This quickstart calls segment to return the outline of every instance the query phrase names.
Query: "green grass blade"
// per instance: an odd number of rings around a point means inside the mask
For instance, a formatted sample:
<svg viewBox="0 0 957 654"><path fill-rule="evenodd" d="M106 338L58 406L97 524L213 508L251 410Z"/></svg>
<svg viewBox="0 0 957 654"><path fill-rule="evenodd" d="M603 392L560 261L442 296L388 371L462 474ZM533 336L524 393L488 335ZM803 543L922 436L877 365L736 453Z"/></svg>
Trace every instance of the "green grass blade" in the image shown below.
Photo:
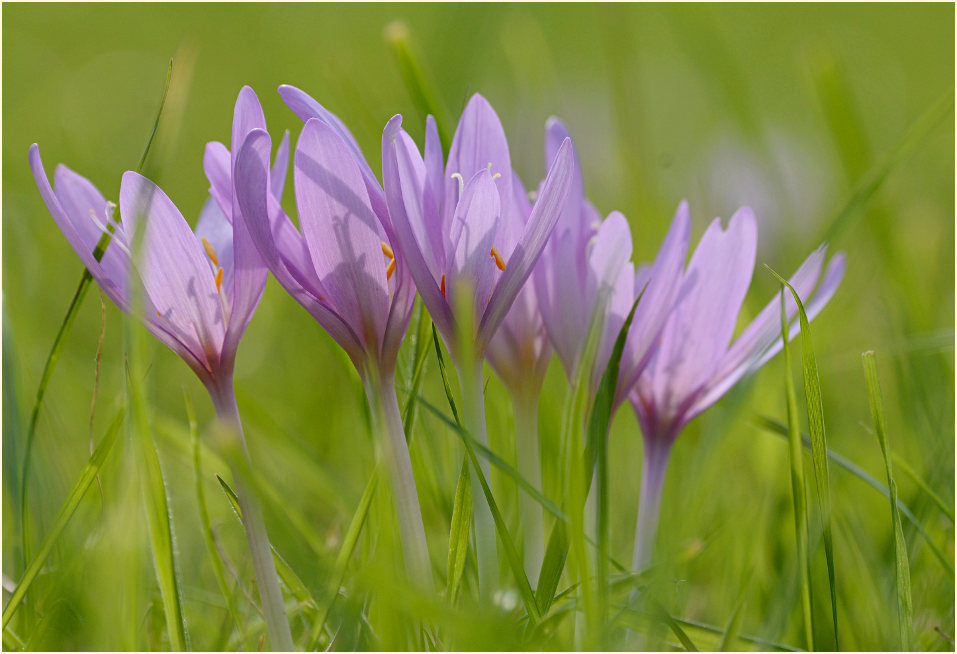
<svg viewBox="0 0 957 654"><path fill-rule="evenodd" d="M743 617L743 608L745 604L749 584L747 584L741 596L734 609L723 634L718 650L723 652L734 650L738 639L740 635L740 630Z"/></svg>
<svg viewBox="0 0 957 654"><path fill-rule="evenodd" d="M384 35L396 58L407 89L416 107L424 118L430 113L435 119L438 133L444 152L449 152L451 141L451 133L448 128L447 111L433 85L428 83L424 70L415 54L410 38L409 28L405 22L397 19L386 27Z"/></svg>
<svg viewBox="0 0 957 654"><path fill-rule="evenodd" d="M783 284L789 288L798 308L801 328L802 362L811 446L811 451L817 496L823 527L824 545L828 574L834 635L834 650L840 650L839 641L833 543L831 524L831 500L829 488L829 477L826 434L819 372L813 348L809 323L802 300L794 289L786 280L768 267L769 271Z"/></svg>
<svg viewBox="0 0 957 654"><path fill-rule="evenodd" d="M890 504L895 542L895 559L899 632L901 650L909 651L913 649L913 612L910 573L906 542L904 536L897 504L897 489L893 474L882 394L879 382L875 356L873 351L862 353L862 358L871 411L875 428L884 459L890 496Z"/></svg>
<svg viewBox="0 0 957 654"><path fill-rule="evenodd" d="M348 564L356 545L369 511L378 481L380 473L378 465L374 470L364 490L357 508L350 522L335 562L333 576L329 584L329 591L318 612L318 617L314 623L307 651L313 651L317 648L325 622L338 594L338 590L345 576Z"/></svg>
<svg viewBox="0 0 957 654"><path fill-rule="evenodd" d="M898 507L901 513L913 526L923 538L937 559L949 574L952 582L955 576L954 566L946 557L943 552L934 542L921 523L906 504L898 500ZM890 497L889 489L864 470L849 460L832 450L828 450L827 457L838 466L872 487L886 497ZM756 416L755 420L757 425L769 432L785 437L787 436L787 427L774 419L764 416ZM811 446L809 438L802 434L802 445L806 450L810 450Z"/></svg>
<svg viewBox="0 0 957 654"><path fill-rule="evenodd" d="M491 511L497 534L505 552L508 564L511 568L530 619L533 624L539 621L541 616L539 612L535 597L524 570L523 560L518 551L510 534L506 523L495 501L490 488L483 474L473 447L468 439L463 439L472 468L480 484Z"/></svg>
<svg viewBox="0 0 957 654"><path fill-rule="evenodd" d="M56 541L67 525L85 494L95 479L115 444L123 421L123 410L120 409L110 426L104 438L97 447L78 477L60 510L35 559L26 567L24 575L13 591L10 600L4 608L2 617L4 630L19 607L27 591L46 561Z"/></svg>
<svg viewBox="0 0 957 654"><path fill-rule="evenodd" d="M893 170L913 153L917 148L954 110L954 92L953 87L920 116L910 128L898 146L882 161L877 164L864 178L862 183L823 233L818 242L833 242L851 225Z"/></svg>
<svg viewBox="0 0 957 654"><path fill-rule="evenodd" d="M298 576L278 552L274 546L270 545L271 552L275 563L278 574L291 593L299 602L307 614L313 614L318 611L318 606L308 589ZM238 519L243 520L242 512L237 494L221 476L216 475L225 495Z"/></svg>
<svg viewBox="0 0 957 654"><path fill-rule="evenodd" d="M462 423L461 418L458 413L449 381L446 365L444 361L438 336L434 324L432 326L432 335L434 346L438 361L441 377L448 402L457 426L462 427Z"/></svg>
<svg viewBox="0 0 957 654"><path fill-rule="evenodd" d="M567 525L565 521L558 521L553 526L548 539L536 591L538 604L542 615L547 615L550 608L555 598L559 582L567 560L569 545L567 531Z"/></svg>
<svg viewBox="0 0 957 654"><path fill-rule="evenodd" d="M225 567L215 541L204 490L200 451L200 440L192 403L188 395L184 393L184 397L193 451L193 460L196 482L196 495L202 527L203 537L218 585L225 600L229 615L237 627L241 627L243 623L236 606L234 594L230 589L227 579Z"/></svg>
<svg viewBox="0 0 957 654"><path fill-rule="evenodd" d="M471 519L472 497L469 468L469 460L464 458L457 484L453 508L450 532L446 597L449 602L454 602L465 565Z"/></svg>
<svg viewBox="0 0 957 654"><path fill-rule="evenodd" d="M176 568L173 526L164 476L149 423L148 410L142 387L135 381L133 372L128 365L127 370L128 390L133 411L133 419L130 428L139 468L139 473L155 569L165 612L171 648L177 651L184 651L190 648L182 607L181 586ZM130 331L135 332L138 328L134 326ZM139 358L134 354L131 359ZM135 351L135 345L130 349Z"/></svg>
<svg viewBox="0 0 957 654"><path fill-rule="evenodd" d="M911 479L937 506L941 511L949 520L953 525L955 521L954 509L947 505L947 503L928 486L918 474L896 452L891 451L891 455L893 460L894 465L904 471Z"/></svg>
<svg viewBox="0 0 957 654"><path fill-rule="evenodd" d="M21 467L19 516L21 526L21 550L24 567L30 556L30 534L28 518L27 487L33 443L40 411L50 382L64 345L66 336L70 331L92 281L89 271L84 268L79 282L55 337L43 369L31 413L25 440L23 460ZM164 108L171 80L172 60L170 60L164 91L152 130L136 172L141 172L152 145L155 133ZM110 233L104 233L95 246L93 255L97 262L101 260L110 241ZM121 219L117 213L116 220Z"/></svg>
<svg viewBox="0 0 957 654"><path fill-rule="evenodd" d="M402 409L402 419L404 430L407 436L407 440L411 440L412 436L416 413L416 403L428 353L428 332L431 322L427 315L421 300L417 300L417 311L416 328L411 335L414 355L413 360L413 368L409 383L406 388L406 399Z"/></svg>
<svg viewBox="0 0 957 654"><path fill-rule="evenodd" d="M784 287L781 286L781 326L785 365L785 383L788 424L787 432L788 440L792 497L794 509L796 549L801 592L801 598L806 646L810 649L813 647L813 620L810 578L810 568L804 463L801 439L796 392L794 385L785 303Z"/></svg>

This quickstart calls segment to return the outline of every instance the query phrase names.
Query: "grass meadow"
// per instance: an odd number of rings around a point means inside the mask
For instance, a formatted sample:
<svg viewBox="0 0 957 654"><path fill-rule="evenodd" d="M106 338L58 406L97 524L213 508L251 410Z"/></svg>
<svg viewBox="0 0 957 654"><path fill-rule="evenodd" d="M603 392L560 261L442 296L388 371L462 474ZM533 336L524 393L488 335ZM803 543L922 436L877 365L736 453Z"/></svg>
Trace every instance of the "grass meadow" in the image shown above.
<svg viewBox="0 0 957 654"><path fill-rule="evenodd" d="M428 105L453 128L469 95L480 91L497 110L509 139L512 165L528 186L543 178L544 121L559 115L576 141L589 198L604 216L616 208L630 220L636 261L652 260L680 200L690 201L694 245L711 219L750 204L759 219L757 266L738 324L745 325L781 288L763 264L788 274L823 240L847 255L847 272L839 291L810 327L826 432L830 515L821 512L811 449L799 466L807 480L811 635L808 642L791 489L786 380L796 388L798 428L813 437L804 387L804 334L791 345L791 377L780 354L687 426L675 442L664 488L654 567L639 579L611 566L609 582L592 597L569 563L546 615L530 618L508 557L499 555L500 591L480 602L471 551L455 598L447 592L450 534L465 446L446 419L452 415L430 333L413 318L396 373L400 406L406 406L418 352L425 352L419 388L412 397L411 456L436 584L435 595L410 590L399 574L398 539L388 483L367 494L378 456L362 385L346 354L272 278L238 352L235 385L270 540L283 561L286 608L297 648L360 649L567 650L571 649L834 650L833 588L841 650L954 650L954 196L954 5L216 4L4 4L3 11L2 271L3 275L3 593L5 609L24 572L22 533L28 528L31 560L60 525L22 603L4 624L4 650L161 650L175 647L147 520L157 487L165 491L173 545L167 555L192 650L268 648L244 530L216 476L231 477L214 446L215 414L204 388L183 363L91 287L66 334L37 419L26 481L23 466L36 389L84 268L42 203L26 161L29 144L39 143L48 172L61 161L116 200L122 171L136 169L155 123L170 58L174 60L169 92L144 169L193 223L209 191L201 162L206 141L228 141L233 102L245 83L258 92L273 139L303 126L274 90L282 83L296 84L346 121L377 175L382 127L396 112L419 144ZM607 561L631 562L643 455L640 427L627 402L614 416L607 442ZM504 467L515 465L515 423L508 391L485 365L488 446L506 465L492 465L489 487L512 537L519 535L519 485ZM553 357L538 404L543 496L562 506L560 436L569 395L565 372ZM885 459L875 425L861 353L874 351L888 448ZM98 443L113 444L64 525L57 518ZM146 406L140 415L128 399L127 369ZM159 466L143 466L144 425ZM827 524L832 539L832 583L822 534ZM895 529L887 487L895 488L900 527ZM288 182L282 204L294 216L293 185ZM450 394L461 407L456 375L449 371ZM903 602L901 568L909 572L909 602ZM589 601L602 608L595 632Z"/></svg>

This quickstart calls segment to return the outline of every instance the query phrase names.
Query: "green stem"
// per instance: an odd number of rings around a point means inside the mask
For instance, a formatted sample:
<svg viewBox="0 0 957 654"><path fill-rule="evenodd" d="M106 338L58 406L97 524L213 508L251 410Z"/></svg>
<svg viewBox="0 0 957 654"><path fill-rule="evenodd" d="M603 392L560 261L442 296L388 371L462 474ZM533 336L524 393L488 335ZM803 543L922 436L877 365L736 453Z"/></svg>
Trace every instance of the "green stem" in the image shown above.
<svg viewBox="0 0 957 654"><path fill-rule="evenodd" d="M286 614L280 585L265 526L261 507L253 491L251 463L237 406L231 378L226 378L210 393L226 440L224 450L232 472L241 509L248 543L251 553L263 611L272 649L279 651L293 651L294 647Z"/></svg>
<svg viewBox="0 0 957 654"><path fill-rule="evenodd" d="M490 507L483 493L472 492L473 510L480 597L490 597L497 583L496 537L494 523ZM464 421L467 432L484 447L488 447L485 410L484 391L482 381L482 360L461 363L458 369L463 400L463 409ZM487 459L481 458L478 465L486 479L490 479L490 465Z"/></svg>
<svg viewBox="0 0 957 654"><path fill-rule="evenodd" d="M410 455L397 400L393 375L387 375L377 383L366 383L366 390L376 423L387 452L400 528L407 577L412 585L421 591L431 593L433 589L431 566L423 521L410 459Z"/></svg>
<svg viewBox="0 0 957 654"><path fill-rule="evenodd" d="M515 420L517 465L520 475L535 489L541 491L541 471L538 434L538 399L536 394L524 396L513 392L513 404ZM544 553L544 541L543 510L535 498L524 492L519 492L519 508L524 537L524 565L530 584L536 587Z"/></svg>

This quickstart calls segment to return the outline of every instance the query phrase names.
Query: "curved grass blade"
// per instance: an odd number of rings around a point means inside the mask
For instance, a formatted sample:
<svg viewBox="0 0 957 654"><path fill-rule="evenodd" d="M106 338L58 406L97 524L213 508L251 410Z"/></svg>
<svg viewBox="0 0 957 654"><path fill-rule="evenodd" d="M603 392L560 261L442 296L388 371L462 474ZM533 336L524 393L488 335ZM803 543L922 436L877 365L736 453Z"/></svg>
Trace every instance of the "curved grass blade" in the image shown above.
<svg viewBox="0 0 957 654"><path fill-rule="evenodd" d="M419 298L417 302L417 311L416 328L410 336L413 347L413 368L409 384L406 389L406 399L402 409L402 419L404 430L407 435L407 439L411 441L416 413L416 402L428 352L428 330L431 323L425 311L423 304Z"/></svg>
<svg viewBox="0 0 957 654"><path fill-rule="evenodd" d="M314 623L307 651L314 651L318 645L326 619L338 595L338 590L344 578L348 564L369 511L378 481L380 470L378 465L372 473L348 528L335 562L333 576L329 585L329 592L318 610L318 616Z"/></svg>
<svg viewBox="0 0 957 654"><path fill-rule="evenodd" d="M234 593L230 591L223 562L216 546L202 482L203 478L202 474L200 450L200 442L197 425L192 404L188 395L184 393L184 397L191 439L193 447L193 462L195 471L197 500L202 526L203 536L209 556L212 562L214 575L221 592L225 600L229 615L239 629L243 623L236 606Z"/></svg>
<svg viewBox="0 0 957 654"><path fill-rule="evenodd" d="M798 307L801 328L802 362L811 446L811 450L817 496L823 527L824 546L829 580L832 619L834 634L834 650L840 650L839 641L833 541L831 525L831 500L829 488L829 477L826 434L823 412L823 404L819 372L812 344L809 323L802 300L790 284L768 266L765 267L784 285L788 287Z"/></svg>
<svg viewBox="0 0 957 654"><path fill-rule="evenodd" d="M447 370L442 353L436 329L433 322L432 327L432 334L434 346L438 361L442 380L448 402L457 426L462 428L462 420L458 413L449 381Z"/></svg>
<svg viewBox="0 0 957 654"><path fill-rule="evenodd" d="M285 585L300 604L305 614L315 614L318 610L318 606L308 589L299 577L278 552L274 546L270 545L271 552L276 566L277 572ZM216 476L234 512L241 522L243 519L242 512L237 494L221 476Z"/></svg>
<svg viewBox="0 0 957 654"><path fill-rule="evenodd" d="M784 291L783 285L781 291L781 327L785 365L785 387L788 423L787 432L789 451L791 486L794 509L796 549L800 582L805 641L810 650L813 646L813 619L811 594L806 491L803 455L798 414L796 391L794 386Z"/></svg>
<svg viewBox="0 0 957 654"><path fill-rule="evenodd" d="M72 488L60 510L35 559L31 561L22 578L14 590L8 603L3 609L2 624L4 630L19 607L28 589L42 568L56 541L66 526L115 445L123 420L124 410L120 409L110 426L104 438L97 447Z"/></svg>
<svg viewBox="0 0 957 654"><path fill-rule="evenodd" d="M730 617L719 645L718 650L723 652L734 650L737 641L740 635L740 629L743 616L743 608L745 604L748 588L750 584L746 582L746 586Z"/></svg>
<svg viewBox="0 0 957 654"><path fill-rule="evenodd" d="M949 520L953 525L955 521L954 509L948 506L944 500L932 490L904 459L895 452L891 451L891 455L894 465L904 471L919 488L933 501Z"/></svg>
<svg viewBox="0 0 957 654"><path fill-rule="evenodd" d="M898 507L901 513L914 527L923 538L942 566L948 571L951 581L955 580L955 571L954 566L946 557L943 552L934 542L923 526L906 504L898 500ZM828 450L827 455L829 459L839 466L864 482L889 499L890 494L888 489L871 475L849 460L832 450ZM755 416L754 419L757 425L769 432L786 437L788 428L774 419L764 416ZM810 441L807 436L802 434L802 446L809 451L811 447Z"/></svg>
<svg viewBox="0 0 957 654"><path fill-rule="evenodd" d="M913 650L913 614L910 573L906 542L904 536L897 504L897 489L893 474L882 394L879 382L874 351L869 351L862 354L862 359L871 410L875 428L884 459L890 495L890 504L895 542L895 559L899 633L901 650L908 651Z"/></svg>
<svg viewBox="0 0 957 654"><path fill-rule="evenodd" d="M446 597L450 603L454 602L465 566L469 537L469 530L471 521L472 493L469 469L469 460L464 458L456 489L451 522L449 547Z"/></svg>
<svg viewBox="0 0 957 654"><path fill-rule="evenodd" d="M435 118L437 130L444 151L448 153L451 142L448 126L446 107L441 101L435 87L427 82L423 69L414 53L407 24L403 21L397 20L386 26L384 33L385 40L390 45L398 63L406 87L416 107L423 117L430 114Z"/></svg>
<svg viewBox="0 0 957 654"><path fill-rule="evenodd" d="M524 570L523 560L515 546L503 517L496 503L482 471L474 449L468 439L463 439L469 458L491 511L497 533L505 551L506 557L511 568L530 619L533 624L539 621L541 617L534 595Z"/></svg>
<svg viewBox="0 0 957 654"><path fill-rule="evenodd" d="M136 454L155 570L161 593L171 648L176 651L189 650L189 639L182 607L181 586L176 568L175 551L175 539L165 480L149 421L147 405L143 387L135 380L133 369L140 369L134 362L140 358L138 352L140 337L137 326L127 330L130 343L130 360L127 366L127 384L133 419L129 427Z"/></svg>
<svg viewBox="0 0 957 654"><path fill-rule="evenodd" d="M829 225L817 242L834 242L853 222L859 216L862 209L876 193L891 172L914 152L917 148L954 110L954 90L951 89L921 115L913 124L897 147L881 162L876 165L865 177L863 182L857 189L847 203Z"/></svg>
<svg viewBox="0 0 957 654"><path fill-rule="evenodd" d="M30 545L27 500L27 484L33 443L40 411L50 382L64 344L66 334L70 331L92 281L89 271L84 268L81 278L72 298L66 314L58 330L44 366L31 413L25 440L24 453L20 479L20 498L21 550L24 567L30 556ZM141 172L151 148L160 118L163 112L170 85L173 63L171 58L169 64L164 89L157 115L145 149L138 165L137 172ZM97 262L101 260L110 242L110 233L104 233L96 244L93 255Z"/></svg>

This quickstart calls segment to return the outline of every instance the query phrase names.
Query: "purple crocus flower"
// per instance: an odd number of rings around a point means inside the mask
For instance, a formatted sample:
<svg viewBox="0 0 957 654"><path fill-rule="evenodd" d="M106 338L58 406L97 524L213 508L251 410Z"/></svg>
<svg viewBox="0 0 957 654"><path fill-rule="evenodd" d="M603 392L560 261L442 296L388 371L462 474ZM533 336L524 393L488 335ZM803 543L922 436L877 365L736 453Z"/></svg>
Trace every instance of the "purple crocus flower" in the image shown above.
<svg viewBox="0 0 957 654"><path fill-rule="evenodd" d="M401 115L390 120L383 133L383 182L398 244L424 303L450 351L460 377L466 428L483 444L487 443L481 365L486 349L532 271L556 223L567 196L573 165L570 140L562 143L526 221L516 202L508 145L498 115L481 95L472 96L460 119L444 166L435 121L427 118L424 157L401 126ZM473 493L480 592L485 595L495 583L495 535L489 508L482 493ZM470 325L454 310L471 305ZM488 475L488 461L481 460L483 474ZM455 297L465 291L469 296Z"/></svg>
<svg viewBox="0 0 957 654"><path fill-rule="evenodd" d="M345 124L305 93L288 85L278 89L285 102L305 123L297 144L294 160L294 184L301 232L291 223L271 191L268 172L269 134L255 129L245 144L236 169L241 189L239 199L242 213L256 247L278 282L315 318L348 354L361 378L388 448L408 576L412 582L430 591L432 579L426 540L407 446L393 382L398 351L411 317L415 291L402 251L398 247L382 189Z"/></svg>
<svg viewBox="0 0 957 654"><path fill-rule="evenodd" d="M709 225L682 276L679 294L648 365L629 396L641 424L645 450L640 509L636 535L634 566L637 571L650 562L660 503L660 496L671 446L683 427L693 418L713 404L742 378L758 369L781 349L779 301L774 298L732 343L731 339L740 309L751 280L755 261L757 229L754 213L745 206L736 212L724 230L718 218ZM821 246L806 259L790 280L800 296L809 300L806 304L809 319L813 319L830 299L841 282L845 268L845 256L840 252L832 258L821 277L827 247ZM792 299L788 298L786 309L789 322L794 318L797 308ZM798 325L793 325L790 333L798 331Z"/></svg>
<svg viewBox="0 0 957 654"><path fill-rule="evenodd" d="M37 144L30 147L29 160L41 195L61 230L104 293L125 313L131 312L134 292L142 305L137 317L154 336L183 358L208 389L221 422L238 441L227 449L244 517L244 521L272 645L279 650L292 649L292 640L282 601L282 595L258 501L249 491L244 472L250 464L231 382L239 342L263 294L267 273L241 221L233 222L235 196L231 173L236 159L219 143L207 147L206 165L212 196L203 208L195 234L169 197L155 184L134 171L123 174L119 200L120 221L114 219L115 208L88 180L61 165L56 168L51 188L41 161ZM253 128L266 128L259 100L249 87L243 87L235 104L231 143L238 147ZM92 253L104 232L112 236L100 262ZM142 254L132 261L138 230L143 229ZM277 166L276 181L280 189L284 180L283 166Z"/></svg>

